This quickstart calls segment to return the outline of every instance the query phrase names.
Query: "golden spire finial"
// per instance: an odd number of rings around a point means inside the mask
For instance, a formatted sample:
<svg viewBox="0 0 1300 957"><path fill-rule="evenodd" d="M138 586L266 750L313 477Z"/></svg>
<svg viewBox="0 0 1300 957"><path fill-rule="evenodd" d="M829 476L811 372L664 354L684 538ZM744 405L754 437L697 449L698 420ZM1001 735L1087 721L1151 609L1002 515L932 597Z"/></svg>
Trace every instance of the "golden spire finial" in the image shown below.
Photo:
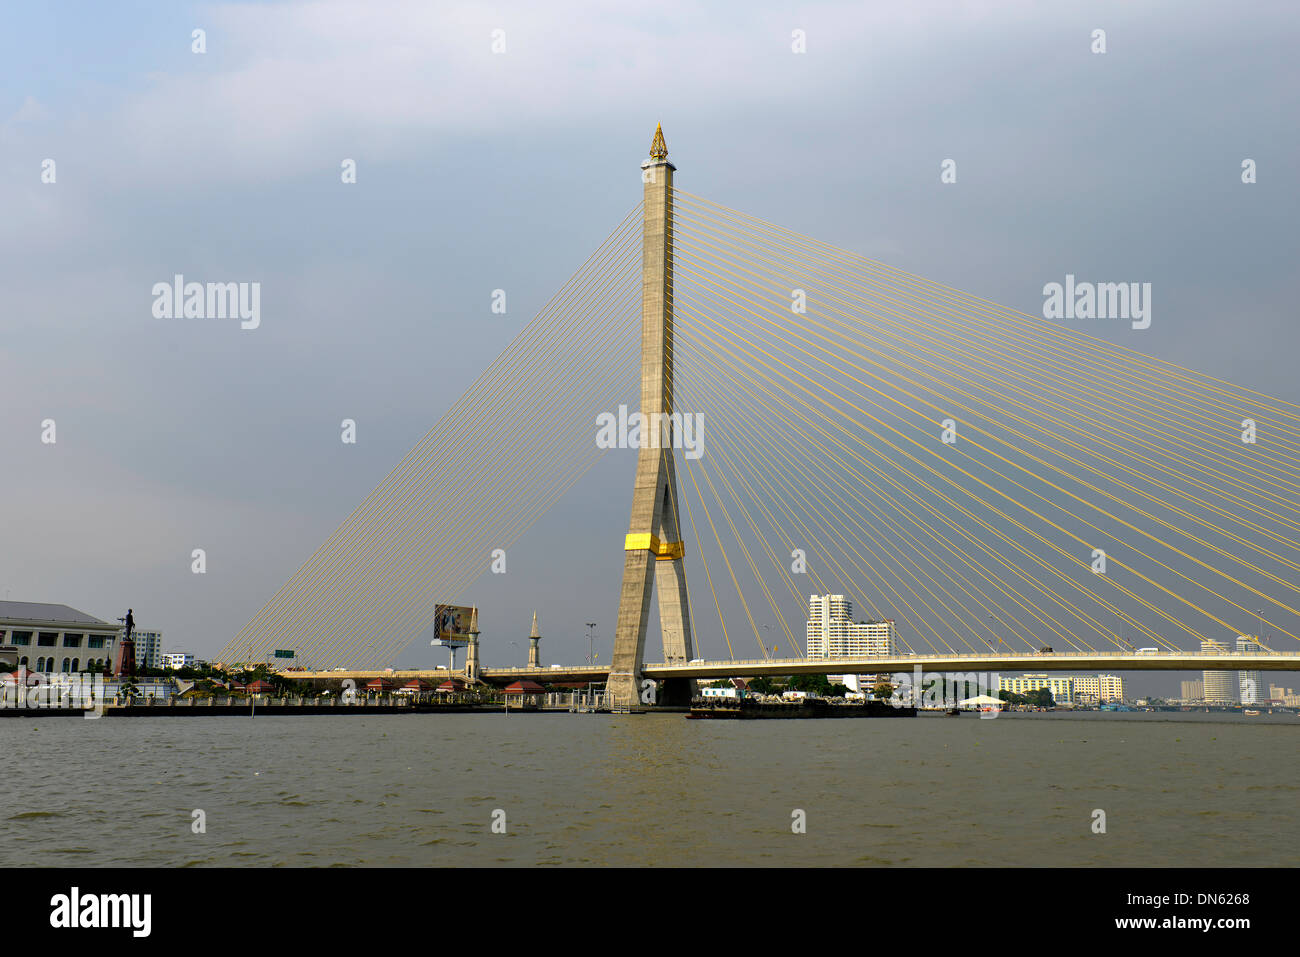
<svg viewBox="0 0 1300 957"><path fill-rule="evenodd" d="M661 124L657 124L656 132L655 132L650 151L650 158L658 160L662 160L666 159L668 152L665 139L664 138Z"/></svg>

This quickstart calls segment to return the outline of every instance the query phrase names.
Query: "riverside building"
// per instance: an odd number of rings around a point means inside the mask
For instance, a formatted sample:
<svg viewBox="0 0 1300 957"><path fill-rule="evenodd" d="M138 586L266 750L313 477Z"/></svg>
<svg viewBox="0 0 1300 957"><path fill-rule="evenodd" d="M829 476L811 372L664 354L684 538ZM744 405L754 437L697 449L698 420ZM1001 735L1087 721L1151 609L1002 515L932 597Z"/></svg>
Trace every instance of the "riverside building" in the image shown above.
<svg viewBox="0 0 1300 957"><path fill-rule="evenodd" d="M1123 702L1125 699L1123 678L1116 675L1085 675L1074 677L1074 691L1077 699L1081 702L1086 701L1100 703Z"/></svg>
<svg viewBox="0 0 1300 957"><path fill-rule="evenodd" d="M1019 695L1023 695L1046 688L1051 692L1053 699L1056 703L1073 705L1076 700L1075 675L1053 676L1045 674L1025 674L1019 677L999 678L999 692L1004 690Z"/></svg>
<svg viewBox="0 0 1300 957"><path fill-rule="evenodd" d="M194 653L182 652L173 652L162 654L163 667L169 670L178 670L184 668L196 667L196 659Z"/></svg>
<svg viewBox="0 0 1300 957"><path fill-rule="evenodd" d="M65 605L27 602L0 601L0 649L7 649L6 655L16 666L25 666L29 671L44 673L72 673L84 671L101 671L113 660L123 626L104 621Z"/></svg>

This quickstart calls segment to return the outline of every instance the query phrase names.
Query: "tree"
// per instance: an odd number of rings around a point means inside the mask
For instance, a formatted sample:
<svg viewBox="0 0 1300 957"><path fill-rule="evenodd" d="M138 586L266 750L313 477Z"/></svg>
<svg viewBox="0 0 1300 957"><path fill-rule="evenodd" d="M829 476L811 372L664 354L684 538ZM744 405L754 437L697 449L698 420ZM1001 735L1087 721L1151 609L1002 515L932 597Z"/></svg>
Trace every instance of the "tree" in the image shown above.
<svg viewBox="0 0 1300 957"><path fill-rule="evenodd" d="M707 687L714 688L727 688L732 687L731 682L727 679L719 679L707 685Z"/></svg>
<svg viewBox="0 0 1300 957"><path fill-rule="evenodd" d="M1024 696L1025 701L1034 707L1049 708L1055 707L1055 702L1052 694L1050 690L1046 688L1041 688L1030 692Z"/></svg>
<svg viewBox="0 0 1300 957"><path fill-rule="evenodd" d="M879 681L873 689L873 693L876 698L880 700L888 700L892 698L895 690L893 685L886 681Z"/></svg>
<svg viewBox="0 0 1300 957"><path fill-rule="evenodd" d="M821 695L829 695L831 687L828 677L823 674L807 674L794 676L788 680L787 685L790 689L803 691L809 693Z"/></svg>
<svg viewBox="0 0 1300 957"><path fill-rule="evenodd" d="M285 676L277 672L272 671L266 680L271 684L277 696L286 697L293 688L294 682Z"/></svg>
<svg viewBox="0 0 1300 957"><path fill-rule="evenodd" d="M756 693L766 695L774 693L775 689L775 685L772 679L766 676L760 676L749 681L747 689Z"/></svg>
<svg viewBox="0 0 1300 957"><path fill-rule="evenodd" d="M139 688L135 683L133 678L129 676L124 676L121 680L118 687L118 695L126 699L129 703L132 699L140 694Z"/></svg>

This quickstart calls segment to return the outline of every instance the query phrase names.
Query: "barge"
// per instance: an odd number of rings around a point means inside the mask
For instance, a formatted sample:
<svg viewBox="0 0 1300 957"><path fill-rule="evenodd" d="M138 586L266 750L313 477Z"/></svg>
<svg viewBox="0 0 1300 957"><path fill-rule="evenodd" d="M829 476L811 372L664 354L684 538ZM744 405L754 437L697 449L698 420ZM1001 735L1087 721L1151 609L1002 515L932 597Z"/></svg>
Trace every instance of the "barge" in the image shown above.
<svg viewBox="0 0 1300 957"><path fill-rule="evenodd" d="M839 703L817 698L808 698L798 701L761 701L750 698L734 699L694 699L686 718L691 719L718 719L727 720L817 718L883 718L916 717L916 707L897 707L885 702L876 701Z"/></svg>

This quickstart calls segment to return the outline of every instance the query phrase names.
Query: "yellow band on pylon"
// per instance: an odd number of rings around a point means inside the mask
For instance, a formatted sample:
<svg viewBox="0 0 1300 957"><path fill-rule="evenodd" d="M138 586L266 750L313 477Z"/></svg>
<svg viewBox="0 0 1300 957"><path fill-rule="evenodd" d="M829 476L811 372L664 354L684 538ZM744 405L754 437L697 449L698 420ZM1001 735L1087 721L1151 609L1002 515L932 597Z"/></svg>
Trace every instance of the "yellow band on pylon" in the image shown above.
<svg viewBox="0 0 1300 957"><path fill-rule="evenodd" d="M659 548L659 543L656 537L650 533L628 533L625 539L625 550L640 550L645 549L657 552Z"/></svg>
<svg viewBox="0 0 1300 957"><path fill-rule="evenodd" d="M684 543L679 541L666 543L661 542L652 533L628 533L625 539L625 550L648 550L655 554L656 560L669 560L684 558Z"/></svg>

